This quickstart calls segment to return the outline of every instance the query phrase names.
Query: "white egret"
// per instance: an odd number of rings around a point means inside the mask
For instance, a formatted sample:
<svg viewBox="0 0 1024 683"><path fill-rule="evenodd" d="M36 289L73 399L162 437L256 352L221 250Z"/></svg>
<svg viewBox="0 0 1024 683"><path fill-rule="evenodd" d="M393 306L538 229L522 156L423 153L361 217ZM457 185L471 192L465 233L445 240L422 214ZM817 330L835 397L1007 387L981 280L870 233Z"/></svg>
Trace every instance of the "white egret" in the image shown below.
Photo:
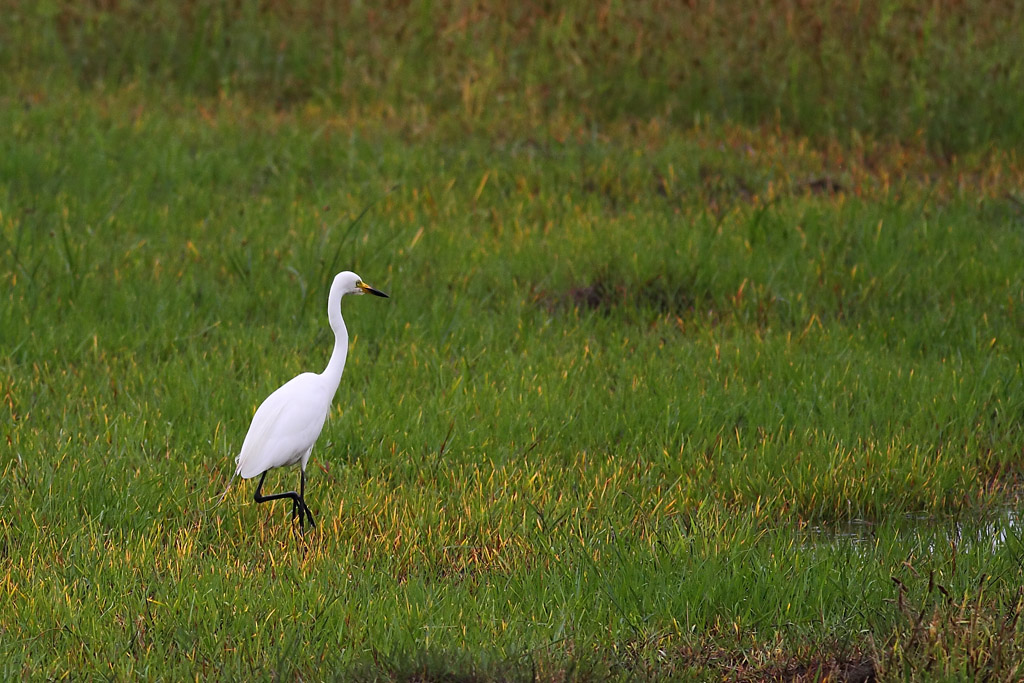
<svg viewBox="0 0 1024 683"><path fill-rule="evenodd" d="M344 295L368 293L387 298L386 294L366 284L354 272L346 271L335 275L328 298L328 319L335 336L334 348L326 368L321 374L309 372L298 375L270 394L256 410L236 462L236 475L248 480L261 474L254 496L256 504L289 497L293 502L292 519L298 518L302 530L306 519L315 527L313 517L304 499L305 469L313 447L321 432L342 375L347 357L349 337L341 312L341 300ZM269 469L300 464L300 491L262 495L262 485Z"/></svg>

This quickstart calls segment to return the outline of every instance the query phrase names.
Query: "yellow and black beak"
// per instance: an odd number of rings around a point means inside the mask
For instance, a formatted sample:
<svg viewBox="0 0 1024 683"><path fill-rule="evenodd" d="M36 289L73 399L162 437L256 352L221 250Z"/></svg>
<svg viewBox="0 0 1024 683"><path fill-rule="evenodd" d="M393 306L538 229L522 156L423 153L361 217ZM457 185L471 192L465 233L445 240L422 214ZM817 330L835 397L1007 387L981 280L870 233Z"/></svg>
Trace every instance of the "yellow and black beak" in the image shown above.
<svg viewBox="0 0 1024 683"><path fill-rule="evenodd" d="M387 294L372 287L364 282L360 281L355 285L364 293L369 293L381 297L385 298L389 298Z"/></svg>

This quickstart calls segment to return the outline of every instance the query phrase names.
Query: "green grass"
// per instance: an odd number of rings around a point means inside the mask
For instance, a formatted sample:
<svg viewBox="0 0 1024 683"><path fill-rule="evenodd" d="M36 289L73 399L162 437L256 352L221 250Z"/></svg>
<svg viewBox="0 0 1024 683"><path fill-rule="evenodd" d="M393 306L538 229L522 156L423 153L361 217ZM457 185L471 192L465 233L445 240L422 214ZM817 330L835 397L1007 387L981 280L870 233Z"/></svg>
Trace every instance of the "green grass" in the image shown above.
<svg viewBox="0 0 1024 683"><path fill-rule="evenodd" d="M112 11L107 3L54 1L40 4L5 2L6 23L0 42L0 63L6 74L27 75L29 88L39 74L97 88L154 79L198 94L240 93L286 109L308 100L366 118L391 120L411 132L440 128L457 134L469 128L499 135L530 135L560 119L562 127L597 126L625 118L660 118L685 127L707 117L758 124L774 121L801 134L822 138L867 135L889 139L918 140L947 155L993 144L1008 148L1024 145L1024 61L1019 37L1024 29L1024 12L1018 2L972 0L942 7L908 0L803 3L787 0L681 5L668 1L532 4L502 0L474 5L456 1L388 3L328 3L305 0L246 3L125 1Z"/></svg>
<svg viewBox="0 0 1024 683"><path fill-rule="evenodd" d="M151 41L129 31L138 15L85 10L82 24L67 23L70 5L19 9L0 54L13 69L0 97L0 544L0 667L4 677L627 680L849 676L869 665L883 680L1016 680L1024 654L1022 536L1014 509L1024 468L1024 306L1022 181L1011 127L977 133L998 107L963 110L964 133L947 138L820 116L813 132L791 111L709 109L710 118L678 117L652 92L612 97L581 76L558 72L557 50L493 67L499 76L563 90L550 110L537 111L531 98L461 100L412 73L425 5L396 10L411 29L370 32L334 62L350 70L381 50L390 91L325 78L330 93L305 92L325 67L310 55L275 67L241 59L276 31L312 37L286 43L285 54L325 39L303 15L231 38L227 66L211 58L203 41L257 17L205 22L211 33L189 34L183 15L168 15ZM324 309L331 277L349 267L392 296L344 302L353 346L333 411L312 457L307 495L320 527L302 538L289 527L287 505L252 505L252 482L237 482L218 506L255 406L298 371L323 369L332 343ZM592 24L544 17L529 26L561 47ZM438 64L487 63L466 41ZM939 68L932 94L967 85ZM271 474L271 490L292 488L297 472ZM589 59L608 61L625 52L577 49ZM100 25L118 27L114 41L97 45ZM485 11L471 25L500 30ZM806 49L786 57L798 76ZM756 99L755 84L729 92Z"/></svg>

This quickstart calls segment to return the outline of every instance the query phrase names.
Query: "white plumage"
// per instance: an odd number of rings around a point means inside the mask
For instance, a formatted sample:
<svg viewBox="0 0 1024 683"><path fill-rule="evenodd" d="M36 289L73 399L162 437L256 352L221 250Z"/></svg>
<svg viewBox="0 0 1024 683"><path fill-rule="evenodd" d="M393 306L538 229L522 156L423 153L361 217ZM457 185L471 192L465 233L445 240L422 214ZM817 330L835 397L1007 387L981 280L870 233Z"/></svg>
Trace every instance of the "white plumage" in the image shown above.
<svg viewBox="0 0 1024 683"><path fill-rule="evenodd" d="M328 318L335 337L335 346L327 366L321 374L307 372L297 376L280 387L264 400L255 413L236 461L236 474L246 480L262 474L254 496L257 503L289 497L293 502L293 518L297 517L302 528L307 518L315 527L312 515L304 500L305 470L313 447L321 432L343 372L348 350L348 334L341 312L341 300L344 295L369 293L383 297L387 295L367 285L354 273L346 271L335 276L328 299ZM300 491L265 495L260 494L267 470L300 464Z"/></svg>

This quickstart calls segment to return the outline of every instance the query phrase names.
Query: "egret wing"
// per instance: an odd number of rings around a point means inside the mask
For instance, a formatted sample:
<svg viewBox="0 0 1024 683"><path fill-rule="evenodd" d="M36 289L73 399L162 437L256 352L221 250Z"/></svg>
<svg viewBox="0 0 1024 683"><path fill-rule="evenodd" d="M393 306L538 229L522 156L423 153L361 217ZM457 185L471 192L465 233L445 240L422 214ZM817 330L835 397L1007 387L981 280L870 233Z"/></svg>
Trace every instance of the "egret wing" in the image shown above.
<svg viewBox="0 0 1024 683"><path fill-rule="evenodd" d="M325 400L315 380L319 376L312 373L305 373L294 378L271 394L256 411L240 452L236 459L237 467L236 473L244 479L249 479L269 469L290 465L298 462L313 446L322 430L329 407L330 397Z"/></svg>

